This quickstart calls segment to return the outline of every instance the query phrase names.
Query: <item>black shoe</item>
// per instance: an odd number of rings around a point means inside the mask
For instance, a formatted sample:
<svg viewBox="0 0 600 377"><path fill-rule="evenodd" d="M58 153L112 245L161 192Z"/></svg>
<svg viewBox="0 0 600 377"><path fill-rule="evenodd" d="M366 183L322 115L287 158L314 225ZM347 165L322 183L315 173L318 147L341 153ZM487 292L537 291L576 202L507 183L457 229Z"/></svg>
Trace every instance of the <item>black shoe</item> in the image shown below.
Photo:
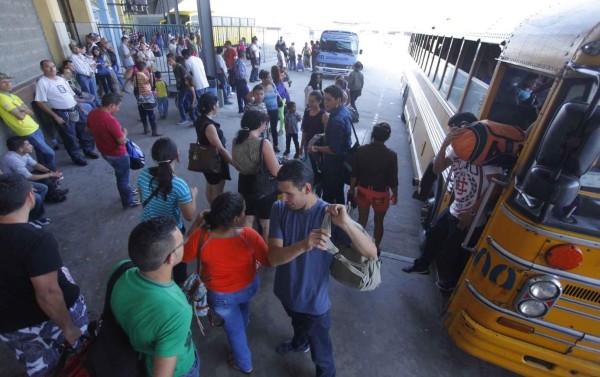
<svg viewBox="0 0 600 377"><path fill-rule="evenodd" d="M96 153L92 151L90 152L84 152L84 155L89 158L94 159L98 159L99 157L100 156Z"/></svg>
<svg viewBox="0 0 600 377"><path fill-rule="evenodd" d="M68 188L66 189L57 189L56 191L56 195L59 196L64 196L69 193L69 189Z"/></svg>
<svg viewBox="0 0 600 377"><path fill-rule="evenodd" d="M152 133L152 137L158 137L163 136L163 133L160 133L156 131L153 131Z"/></svg>
<svg viewBox="0 0 600 377"><path fill-rule="evenodd" d="M453 292L454 288L455 290L455 285L446 283L444 283L438 280L435 284L436 286L440 291L448 293Z"/></svg>
<svg viewBox="0 0 600 377"><path fill-rule="evenodd" d="M73 162L77 165L80 166L87 166L88 164L86 160L82 159L78 160L74 160Z"/></svg>
<svg viewBox="0 0 600 377"><path fill-rule="evenodd" d="M301 348L294 348L291 340L286 340L280 344L276 347L276 351L281 354L286 354L296 352L305 353L309 351L311 346L307 344L305 347Z"/></svg>
<svg viewBox="0 0 600 377"><path fill-rule="evenodd" d="M299 157L299 154L297 153L296 153L293 158L296 159L300 158Z"/></svg>
<svg viewBox="0 0 600 377"><path fill-rule="evenodd" d="M280 152L280 149L276 146L275 145L274 150L277 154L278 153Z"/></svg>
<svg viewBox="0 0 600 377"><path fill-rule="evenodd" d="M46 226L52 223L52 220L44 217L33 221L33 223L34 223L40 226Z"/></svg>
<svg viewBox="0 0 600 377"><path fill-rule="evenodd" d="M134 199L128 206L124 207L124 209L133 208L137 207L143 204L142 203L139 199Z"/></svg>
<svg viewBox="0 0 600 377"><path fill-rule="evenodd" d="M284 156L286 156L290 154L290 150L288 150L286 149L283 153Z"/></svg>
<svg viewBox="0 0 600 377"><path fill-rule="evenodd" d="M413 264L414 265L403 267L402 270L403 272L410 273L416 273L424 275L428 275L430 272L428 267L423 267Z"/></svg>
<svg viewBox="0 0 600 377"><path fill-rule="evenodd" d="M291 87L292 83L291 79L288 83L288 86Z"/></svg>
<svg viewBox="0 0 600 377"><path fill-rule="evenodd" d="M49 199L48 201L55 203L65 202L64 201L68 198L65 196L55 195L55 196Z"/></svg>

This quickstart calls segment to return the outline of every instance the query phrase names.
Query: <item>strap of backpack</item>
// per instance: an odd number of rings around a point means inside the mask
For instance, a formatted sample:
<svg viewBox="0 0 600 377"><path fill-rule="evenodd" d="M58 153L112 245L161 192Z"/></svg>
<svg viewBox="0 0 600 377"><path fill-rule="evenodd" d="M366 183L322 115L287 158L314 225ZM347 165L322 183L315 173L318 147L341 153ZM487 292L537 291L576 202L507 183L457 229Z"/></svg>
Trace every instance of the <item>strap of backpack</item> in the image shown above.
<svg viewBox="0 0 600 377"><path fill-rule="evenodd" d="M113 289L117 281L124 273L124 272L133 267L135 267L134 263L130 260L121 264L111 275L107 284L107 288L103 312L105 313L112 312L110 306L110 302L112 294Z"/></svg>
<svg viewBox="0 0 600 377"><path fill-rule="evenodd" d="M356 139L356 142L360 145L359 141L354 125L352 121L351 120L351 125L354 135Z"/></svg>

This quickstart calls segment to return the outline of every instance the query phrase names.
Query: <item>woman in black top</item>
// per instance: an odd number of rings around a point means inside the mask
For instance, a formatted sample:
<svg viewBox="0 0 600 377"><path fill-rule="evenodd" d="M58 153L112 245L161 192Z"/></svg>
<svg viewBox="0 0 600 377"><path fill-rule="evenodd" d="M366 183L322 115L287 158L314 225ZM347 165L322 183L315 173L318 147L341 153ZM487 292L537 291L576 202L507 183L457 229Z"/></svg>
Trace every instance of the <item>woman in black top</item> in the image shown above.
<svg viewBox="0 0 600 377"><path fill-rule="evenodd" d="M358 221L364 228L368 220L370 206L374 211L374 236L379 255L380 251L379 247L384 232L383 221L390 204L397 204L398 174L397 154L383 144L391 136L391 129L388 123L383 122L376 124L373 128L371 136L371 143L359 147L355 155L353 163L350 187L348 194L348 199L355 199L359 209L359 216Z"/></svg>
<svg viewBox="0 0 600 377"><path fill-rule="evenodd" d="M218 108L218 98L211 93L204 93L197 102L201 113L200 117L193 123L196 130L198 143L206 146L211 145L217 149L221 159L221 172L216 174L210 173L204 173L207 182L206 189L206 197L209 204L212 203L213 199L224 191L225 180L231 180L229 169L229 164L233 163L232 158L226 147L226 140L219 124L212 120L209 116L213 116L217 114Z"/></svg>

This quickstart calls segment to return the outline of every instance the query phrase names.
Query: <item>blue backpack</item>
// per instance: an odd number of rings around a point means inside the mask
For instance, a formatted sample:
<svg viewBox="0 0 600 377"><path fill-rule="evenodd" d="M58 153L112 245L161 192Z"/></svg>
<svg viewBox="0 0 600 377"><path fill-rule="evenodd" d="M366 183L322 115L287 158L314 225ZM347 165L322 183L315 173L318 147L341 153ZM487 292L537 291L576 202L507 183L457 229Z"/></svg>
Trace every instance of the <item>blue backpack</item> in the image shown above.
<svg viewBox="0 0 600 377"><path fill-rule="evenodd" d="M126 144L127 155L129 156L130 160L130 169L135 170L142 169L145 165L145 155L141 148L136 144L129 139L127 139Z"/></svg>

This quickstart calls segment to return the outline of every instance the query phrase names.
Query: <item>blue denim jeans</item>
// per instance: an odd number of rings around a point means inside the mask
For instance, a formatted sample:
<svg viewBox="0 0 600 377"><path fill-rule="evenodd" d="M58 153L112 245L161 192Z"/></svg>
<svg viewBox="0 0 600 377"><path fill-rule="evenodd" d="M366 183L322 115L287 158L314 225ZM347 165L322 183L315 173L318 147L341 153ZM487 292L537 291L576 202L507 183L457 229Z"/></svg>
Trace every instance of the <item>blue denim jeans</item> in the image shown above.
<svg viewBox="0 0 600 377"><path fill-rule="evenodd" d="M238 104L238 109L241 114L244 110L245 104L245 99L249 92L249 89L247 83L244 79L236 79L236 92Z"/></svg>
<svg viewBox="0 0 600 377"><path fill-rule="evenodd" d="M80 114L80 122L75 123L70 120L67 111L57 110L52 110L66 122L63 125L55 124L57 130L62 139L67 152L73 161L80 160L84 160L84 156L80 149L80 145L84 152L93 152L95 145L94 140L91 134L85 130L86 123L85 121L85 117L82 111L78 110Z"/></svg>
<svg viewBox="0 0 600 377"><path fill-rule="evenodd" d="M30 211L28 220L30 221L34 220L37 220L41 218L45 215L45 209L43 200L40 194L36 192L34 195L35 199L35 203L34 208Z"/></svg>
<svg viewBox="0 0 600 377"><path fill-rule="evenodd" d="M336 371L333 355L333 348L331 339L329 334L330 324L330 311L320 315L313 315L295 312L284 306L284 308L292 320L292 325L294 329L294 336L292 339L292 346L297 349L301 349L309 345L312 359L316 366L316 377L335 377Z"/></svg>
<svg viewBox="0 0 600 377"><path fill-rule="evenodd" d="M32 181L31 183L37 194L39 194L43 202L45 200L48 193L48 186L42 183Z"/></svg>
<svg viewBox="0 0 600 377"><path fill-rule="evenodd" d="M89 93L96 97L95 102L96 107L100 107L101 105L98 99L98 95L96 81L95 77L91 77L77 73L76 78L83 92Z"/></svg>
<svg viewBox="0 0 600 377"><path fill-rule="evenodd" d="M259 284L259 278L257 274L255 279L246 287L236 292L228 293L221 293L209 290L207 296L208 302L214 310L222 316L225 320L225 331L229 342L237 365L241 370L248 371L252 369L252 363L251 352L248 346L246 331L249 320L249 312L250 300L254 297L258 290Z"/></svg>
<svg viewBox="0 0 600 377"><path fill-rule="evenodd" d="M168 112L169 104L168 97L157 97L157 101L159 116L167 116Z"/></svg>
<svg viewBox="0 0 600 377"><path fill-rule="evenodd" d="M130 177L130 163L129 156L126 154L122 156L109 156L102 154L103 158L114 168L117 185L123 207L127 208L133 201L130 183L129 181Z"/></svg>
<svg viewBox="0 0 600 377"><path fill-rule="evenodd" d="M184 90L178 90L177 101L177 106L180 114L181 120L181 121L185 121L187 120L185 104L184 103L185 98L187 89L182 89Z"/></svg>
<svg viewBox="0 0 600 377"><path fill-rule="evenodd" d="M30 144L34 147L36 154L37 161L42 165L53 171L55 170L55 155L54 150L45 142L44 135L39 127L36 131L26 137Z"/></svg>

